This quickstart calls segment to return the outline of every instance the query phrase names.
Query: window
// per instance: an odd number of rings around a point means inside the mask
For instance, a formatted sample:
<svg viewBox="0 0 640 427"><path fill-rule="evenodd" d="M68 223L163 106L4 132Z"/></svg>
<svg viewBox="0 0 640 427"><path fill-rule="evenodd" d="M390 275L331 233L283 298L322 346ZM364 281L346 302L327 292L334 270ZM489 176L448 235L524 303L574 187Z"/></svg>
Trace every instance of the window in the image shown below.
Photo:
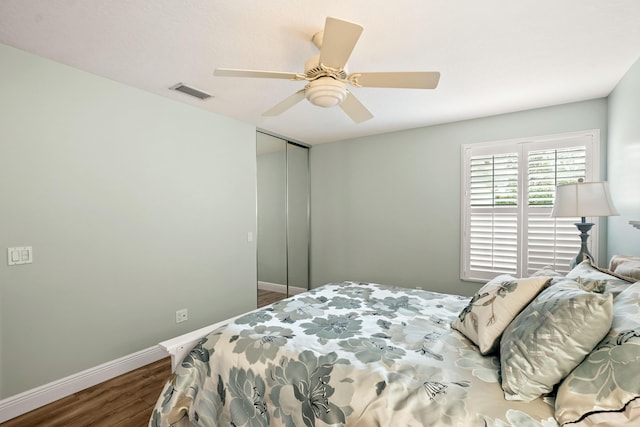
<svg viewBox="0 0 640 427"><path fill-rule="evenodd" d="M462 191L461 276L462 280L486 281L502 273L507 273L520 277L526 276L543 267L549 265L559 272L568 272L571 259L578 253L580 246L579 233L574 224L581 218L552 218L550 214L553 206L556 185L575 182L580 178L590 181L598 180L599 130L525 139L462 145ZM597 233L593 233L589 239L592 253L597 253Z"/></svg>

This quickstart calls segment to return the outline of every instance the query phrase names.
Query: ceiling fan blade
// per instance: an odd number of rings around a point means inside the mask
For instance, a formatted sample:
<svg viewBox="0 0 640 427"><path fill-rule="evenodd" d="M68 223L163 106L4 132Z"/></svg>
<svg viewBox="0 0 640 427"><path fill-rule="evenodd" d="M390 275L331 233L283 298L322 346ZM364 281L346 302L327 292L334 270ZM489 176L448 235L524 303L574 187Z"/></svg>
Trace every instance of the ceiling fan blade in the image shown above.
<svg viewBox="0 0 640 427"><path fill-rule="evenodd" d="M373 118L373 116L365 106L349 91L346 98L342 103L339 104L341 108L354 122L359 123L366 121Z"/></svg>
<svg viewBox="0 0 640 427"><path fill-rule="evenodd" d="M358 24L329 17L327 16L322 39L320 53L320 63L328 67L336 69L342 69L347 62L364 28Z"/></svg>
<svg viewBox="0 0 640 427"><path fill-rule="evenodd" d="M276 116L282 113L295 105L305 98L305 90L303 89L296 92L271 108L262 114L262 116Z"/></svg>
<svg viewBox="0 0 640 427"><path fill-rule="evenodd" d="M353 73L349 76L349 80L354 82L356 86L369 87L396 88L434 89L437 87L440 76L440 72L374 72L370 73Z"/></svg>
<svg viewBox="0 0 640 427"><path fill-rule="evenodd" d="M239 77L262 78L270 78L294 80L304 80L304 76L296 73L286 72L271 71L249 70L237 69L217 68L214 72L214 76L223 77Z"/></svg>

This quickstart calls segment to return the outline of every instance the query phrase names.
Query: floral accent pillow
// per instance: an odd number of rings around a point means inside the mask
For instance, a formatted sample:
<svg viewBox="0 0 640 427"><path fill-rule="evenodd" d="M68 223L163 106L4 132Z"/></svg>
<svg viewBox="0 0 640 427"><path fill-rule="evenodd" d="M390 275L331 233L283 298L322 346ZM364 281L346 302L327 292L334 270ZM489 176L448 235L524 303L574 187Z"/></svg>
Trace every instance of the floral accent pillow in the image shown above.
<svg viewBox="0 0 640 427"><path fill-rule="evenodd" d="M628 425L632 425L631 416L640 424L640 413L629 409L633 407L632 402L640 400L640 281L620 293L614 300L614 314L612 327L609 333L575 370L566 377L558 389L556 400L556 418L562 425L582 421L586 425L597 418L604 425L618 425L621 419Z"/></svg>
<svg viewBox="0 0 640 427"><path fill-rule="evenodd" d="M486 355L497 349L501 335L509 324L528 303L532 300L547 286L551 279L550 277L538 277L518 279L506 274L496 277L483 286L475 295L453 323L452 327L459 331L477 345L482 355Z"/></svg>
<svg viewBox="0 0 640 427"><path fill-rule="evenodd" d="M502 387L507 400L531 401L552 391L554 387L582 361L610 330L613 313L613 298L610 292L600 293L585 290L580 283L572 280L564 280L545 289L517 316L505 330L500 343L500 353L502 380Z"/></svg>

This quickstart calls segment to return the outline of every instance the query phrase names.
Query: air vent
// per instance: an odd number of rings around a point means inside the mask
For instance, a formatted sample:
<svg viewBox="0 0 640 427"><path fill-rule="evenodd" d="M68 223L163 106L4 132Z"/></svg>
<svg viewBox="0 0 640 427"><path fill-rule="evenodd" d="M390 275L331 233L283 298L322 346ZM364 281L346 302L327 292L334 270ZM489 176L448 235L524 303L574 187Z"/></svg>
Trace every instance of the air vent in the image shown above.
<svg viewBox="0 0 640 427"><path fill-rule="evenodd" d="M194 97L198 98L202 100L212 97L212 95L200 90L186 85L182 83L179 83L169 88L178 91Z"/></svg>

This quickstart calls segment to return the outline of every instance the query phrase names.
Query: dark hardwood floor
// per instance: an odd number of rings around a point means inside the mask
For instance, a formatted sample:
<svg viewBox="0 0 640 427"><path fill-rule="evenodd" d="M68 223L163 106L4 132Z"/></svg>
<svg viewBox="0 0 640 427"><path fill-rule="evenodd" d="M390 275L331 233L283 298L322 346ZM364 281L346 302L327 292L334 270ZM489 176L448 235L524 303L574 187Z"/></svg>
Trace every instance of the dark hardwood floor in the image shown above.
<svg viewBox="0 0 640 427"><path fill-rule="evenodd" d="M109 427L140 427L147 426L152 411L163 387L171 373L170 359L166 358L128 373L76 393L33 411L0 424L3 427ZM258 308L285 298L285 294L281 293L258 290Z"/></svg>
<svg viewBox="0 0 640 427"><path fill-rule="evenodd" d="M258 307L262 307L275 302L286 298L287 297L285 293L274 292L258 289Z"/></svg>

